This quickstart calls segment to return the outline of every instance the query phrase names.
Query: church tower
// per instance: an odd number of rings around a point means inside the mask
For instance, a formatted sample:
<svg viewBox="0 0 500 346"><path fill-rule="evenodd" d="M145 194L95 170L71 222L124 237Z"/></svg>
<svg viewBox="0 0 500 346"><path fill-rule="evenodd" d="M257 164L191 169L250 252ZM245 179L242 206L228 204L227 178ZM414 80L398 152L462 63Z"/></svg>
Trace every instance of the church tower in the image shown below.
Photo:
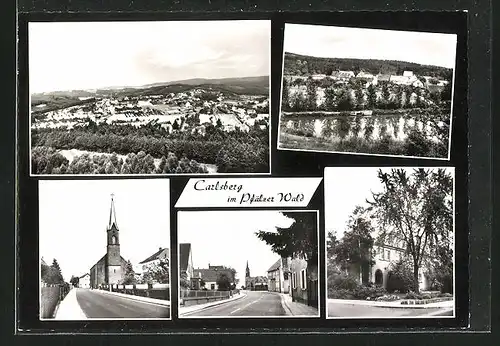
<svg viewBox="0 0 500 346"><path fill-rule="evenodd" d="M107 284L117 284L121 280L122 276L120 248L119 237L119 230L117 224L116 218L116 214L114 202L114 194L111 194L111 201L109 223L107 227L107 245L106 264Z"/></svg>
<svg viewBox="0 0 500 346"><path fill-rule="evenodd" d="M247 259L246 273L245 277L248 278L246 277L250 277L250 271L248 261Z"/></svg>

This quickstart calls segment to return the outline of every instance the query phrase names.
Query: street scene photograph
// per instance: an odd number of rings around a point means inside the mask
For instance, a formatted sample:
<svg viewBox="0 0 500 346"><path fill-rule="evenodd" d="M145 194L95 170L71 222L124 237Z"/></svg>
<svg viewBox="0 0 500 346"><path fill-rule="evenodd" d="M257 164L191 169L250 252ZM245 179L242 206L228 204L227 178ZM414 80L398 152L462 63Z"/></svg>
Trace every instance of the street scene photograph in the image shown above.
<svg viewBox="0 0 500 346"><path fill-rule="evenodd" d="M270 128L269 124L270 72L270 20L225 20L221 21L116 21L90 22L30 22L29 30L30 148L30 171L32 175L137 175L162 174L266 174L270 173Z"/></svg>
<svg viewBox="0 0 500 346"><path fill-rule="evenodd" d="M454 208L454 168L424 167L379 168L375 167L325 168L325 214L327 318L451 318L455 317Z"/></svg>
<svg viewBox="0 0 500 346"><path fill-rule="evenodd" d="M319 271L318 242L318 211L243 211L182 211L178 213L179 267L179 318L242 318L297 317L319 317L319 296L318 275Z"/></svg>
<svg viewBox="0 0 500 346"><path fill-rule="evenodd" d="M317 25L285 24L283 67L278 145L279 149L288 150L444 159L449 159L451 138L453 88L457 38L455 34L431 33Z"/></svg>
<svg viewBox="0 0 500 346"><path fill-rule="evenodd" d="M169 179L149 180L89 180L39 181L40 316L40 320L63 320L170 319L170 252Z"/></svg>

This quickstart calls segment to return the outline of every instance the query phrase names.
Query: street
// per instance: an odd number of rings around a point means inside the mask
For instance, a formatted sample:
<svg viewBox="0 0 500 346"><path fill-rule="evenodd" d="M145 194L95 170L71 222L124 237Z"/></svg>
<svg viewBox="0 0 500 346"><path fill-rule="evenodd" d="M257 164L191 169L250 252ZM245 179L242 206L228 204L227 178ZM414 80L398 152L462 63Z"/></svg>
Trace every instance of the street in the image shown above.
<svg viewBox="0 0 500 346"><path fill-rule="evenodd" d="M76 297L77 301L87 318L166 318L170 317L170 307L151 303L134 300L119 296L110 294L96 290L79 289L76 293Z"/></svg>
<svg viewBox="0 0 500 346"><path fill-rule="evenodd" d="M199 311L185 314L184 316L194 317L199 316L281 316L286 314L282 306L280 296L266 291L248 291L245 297Z"/></svg>
<svg viewBox="0 0 500 346"><path fill-rule="evenodd" d="M440 308L389 308L360 305L333 303L328 303L328 317L361 318L411 317L424 317L425 315L438 316L452 316L453 314L451 310Z"/></svg>

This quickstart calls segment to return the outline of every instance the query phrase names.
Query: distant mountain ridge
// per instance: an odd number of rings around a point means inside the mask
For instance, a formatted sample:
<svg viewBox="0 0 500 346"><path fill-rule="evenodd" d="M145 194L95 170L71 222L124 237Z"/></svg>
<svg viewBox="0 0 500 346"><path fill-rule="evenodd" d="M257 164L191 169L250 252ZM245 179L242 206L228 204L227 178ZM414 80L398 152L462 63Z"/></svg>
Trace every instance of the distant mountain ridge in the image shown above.
<svg viewBox="0 0 500 346"><path fill-rule="evenodd" d="M403 71L410 70L419 75L426 75L444 78L451 80L453 69L439 66L421 64L412 62L392 60L370 59L342 58L328 58L303 55L287 52L285 52L284 67L285 74L305 75L312 74L331 74L331 71L340 70L350 70L356 72L363 71L375 74L381 73L384 74L402 74Z"/></svg>
<svg viewBox="0 0 500 346"><path fill-rule="evenodd" d="M148 94L151 94L148 89L176 85L183 85L192 87L197 86L216 85L224 87L229 91L237 93L243 93L248 92L251 94L268 94L269 90L269 76L258 76L254 77L237 77L213 79L203 78L194 78L183 80L164 82L160 82L138 86L122 86L124 87L115 86L93 89L66 90L36 93L32 93L32 101L35 101L42 96L69 97L88 97L121 94L129 92L136 94L140 94L139 90L144 91Z"/></svg>

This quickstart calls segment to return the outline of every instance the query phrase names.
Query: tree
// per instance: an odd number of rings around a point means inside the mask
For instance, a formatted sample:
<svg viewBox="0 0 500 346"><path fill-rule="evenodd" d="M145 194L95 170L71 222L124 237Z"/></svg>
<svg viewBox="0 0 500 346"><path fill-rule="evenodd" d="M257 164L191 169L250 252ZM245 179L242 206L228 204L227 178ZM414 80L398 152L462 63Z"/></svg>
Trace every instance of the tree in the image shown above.
<svg viewBox="0 0 500 346"><path fill-rule="evenodd" d="M325 99L324 104L327 111L331 111L334 110L335 106L336 99L335 88L331 87L329 87L325 89Z"/></svg>
<svg viewBox="0 0 500 346"><path fill-rule="evenodd" d="M360 283L367 282L368 278L362 276L368 274L369 267L374 264L372 252L374 241L372 234L374 230L370 220L365 213L365 209L360 206L356 206L347 223L347 229L342 238L338 243L334 250L334 258L342 270L346 270L353 267L359 268Z"/></svg>
<svg viewBox="0 0 500 346"><path fill-rule="evenodd" d="M169 283L169 263L168 259L160 259L160 261L147 264L142 275L142 281L145 283L156 283L165 284Z"/></svg>
<svg viewBox="0 0 500 346"><path fill-rule="evenodd" d="M283 228L277 227L276 232L258 231L256 234L258 238L264 241L269 245L271 245L272 251L284 258L288 257L305 259L312 272L308 271L309 275L313 272L317 276L318 254L317 221L316 213L308 212L283 212L283 215L294 220L293 224L288 228Z"/></svg>
<svg viewBox="0 0 500 346"><path fill-rule="evenodd" d="M79 277L71 276L70 283L71 284L75 287L78 287L79 283Z"/></svg>
<svg viewBox="0 0 500 346"><path fill-rule="evenodd" d="M376 106L377 101L377 97L376 93L375 88L372 84L370 84L367 89L367 100L369 108L374 109Z"/></svg>
<svg viewBox="0 0 500 346"><path fill-rule="evenodd" d="M284 77L283 79L282 94L282 107L284 111L285 111L289 110L290 106L289 102L289 89L288 82L287 78Z"/></svg>
<svg viewBox="0 0 500 346"><path fill-rule="evenodd" d="M129 259L126 264L124 276L122 283L124 285L129 285L134 284L136 283L136 279L135 272L133 268L132 264Z"/></svg>
<svg viewBox="0 0 500 346"><path fill-rule="evenodd" d="M378 177L383 186L383 191L379 193L372 193L372 200L368 201L370 205L370 209L380 225L380 231L376 241L381 244L393 244L402 247L411 261L415 286L418 293L419 271L423 263L433 257L437 248L450 243L453 224L453 179L450 173L443 169L429 169L419 168L409 173L404 169L392 169L388 172L378 170Z"/></svg>
<svg viewBox="0 0 500 346"><path fill-rule="evenodd" d="M216 283L218 288L216 289L219 291L227 291L231 290L231 287L232 283L230 277L225 273L220 273L217 278Z"/></svg>
<svg viewBox="0 0 500 346"><path fill-rule="evenodd" d="M182 272L180 276L180 281L179 283L181 288L185 289L189 289L191 285L190 286L190 281L186 272Z"/></svg>
<svg viewBox="0 0 500 346"><path fill-rule="evenodd" d="M316 103L317 95L317 86L315 82L312 78L307 79L306 90L306 98L307 110L315 110L317 106L317 101Z"/></svg>

